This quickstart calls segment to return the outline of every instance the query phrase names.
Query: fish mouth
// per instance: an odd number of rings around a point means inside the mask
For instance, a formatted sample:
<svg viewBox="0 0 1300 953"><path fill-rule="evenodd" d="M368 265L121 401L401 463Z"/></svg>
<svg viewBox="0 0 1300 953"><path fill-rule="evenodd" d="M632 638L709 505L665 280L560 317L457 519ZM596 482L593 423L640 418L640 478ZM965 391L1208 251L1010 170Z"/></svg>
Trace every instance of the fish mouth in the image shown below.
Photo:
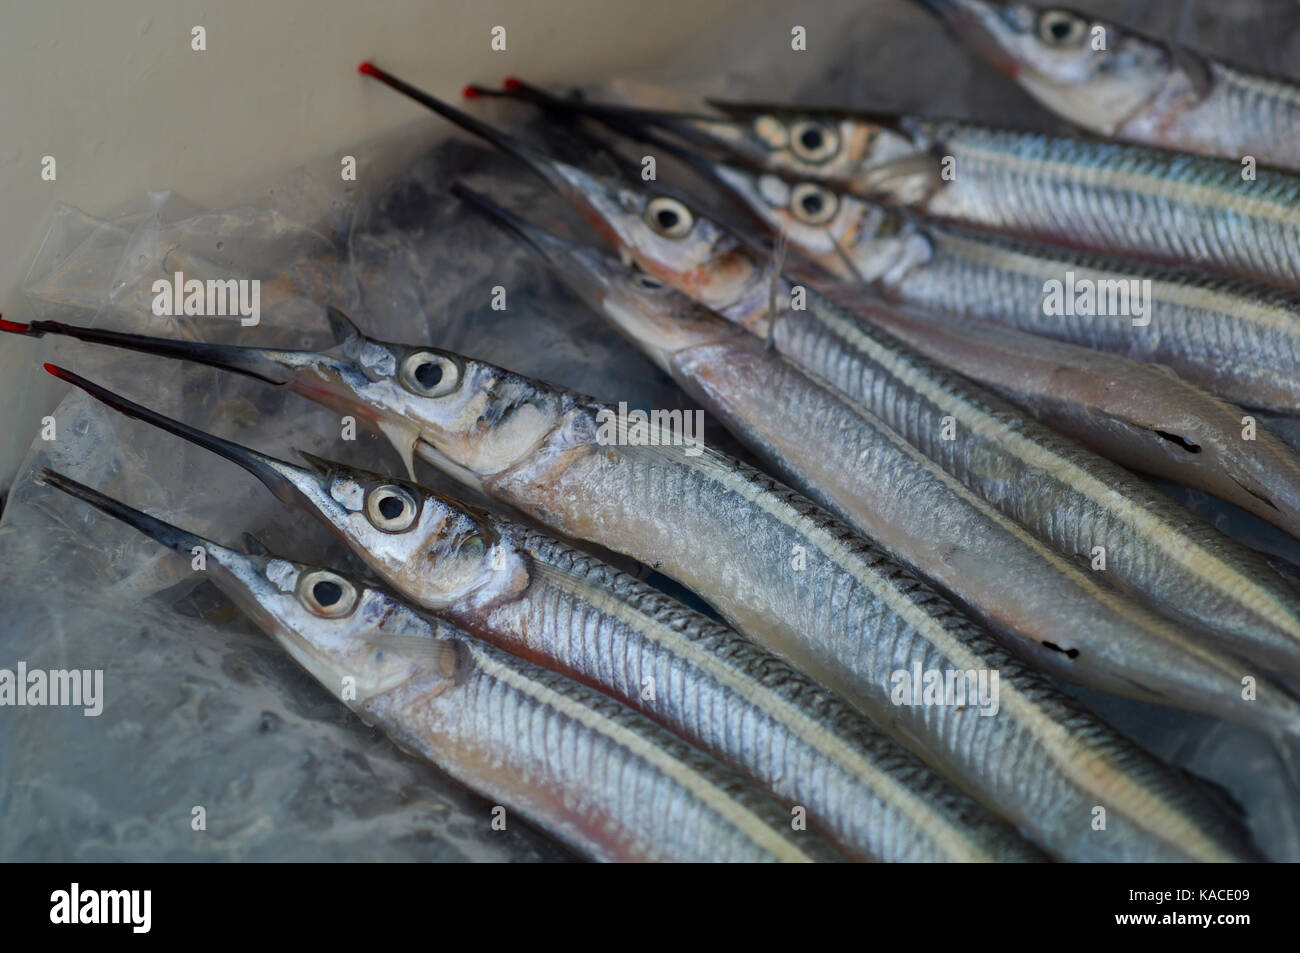
<svg viewBox="0 0 1300 953"><path fill-rule="evenodd" d="M37 474L40 483L51 486L94 507L128 525L162 545L178 552L188 554L198 545L209 551L215 545L210 541L131 507L67 476L42 466Z"/></svg>
<svg viewBox="0 0 1300 953"><path fill-rule="evenodd" d="M324 356L305 351L291 351L186 341L91 328L54 321L34 321L26 324L0 319L0 331L36 337L49 333L144 353L190 361L242 374L273 385L283 385L291 382L295 373L294 368L313 358L323 361Z"/></svg>
<svg viewBox="0 0 1300 953"><path fill-rule="evenodd" d="M460 110L367 61L358 66L359 72L372 77L427 108L462 129L482 139L524 162L556 188L562 191L568 186L569 179L563 174L566 164L528 145L518 138L502 131Z"/></svg>
<svg viewBox="0 0 1300 953"><path fill-rule="evenodd" d="M320 487L320 477L309 471L192 427L135 403L93 382L59 366L46 363L43 368L55 377L79 388L101 402L131 418L141 420L211 451L237 464L261 481L281 502L299 505L304 495L304 481L315 487Z"/></svg>
<svg viewBox="0 0 1300 953"><path fill-rule="evenodd" d="M511 76L505 80L501 91L475 85L467 88L475 95L509 98L531 104L545 111L571 118L595 119L616 133L671 151L684 159L693 154L653 133L653 129L662 130L683 141L702 149L720 149L736 152L736 160L762 169L761 157L742 149L716 131L722 126L735 126L733 119L704 113L690 113L595 102L584 99L563 98Z"/></svg>
<svg viewBox="0 0 1300 953"><path fill-rule="evenodd" d="M546 154L517 138L471 116L367 62L358 67L362 73L376 78L463 129L522 161L541 176L558 193L576 207L585 220L612 242L623 242L627 237L617 211L620 207L617 184Z"/></svg>
<svg viewBox="0 0 1300 953"><path fill-rule="evenodd" d="M997 7L982 0L913 0L921 7L938 19L956 39L973 50L998 71L1012 78L1019 76L1024 64L1010 53L998 30L1008 29Z"/></svg>

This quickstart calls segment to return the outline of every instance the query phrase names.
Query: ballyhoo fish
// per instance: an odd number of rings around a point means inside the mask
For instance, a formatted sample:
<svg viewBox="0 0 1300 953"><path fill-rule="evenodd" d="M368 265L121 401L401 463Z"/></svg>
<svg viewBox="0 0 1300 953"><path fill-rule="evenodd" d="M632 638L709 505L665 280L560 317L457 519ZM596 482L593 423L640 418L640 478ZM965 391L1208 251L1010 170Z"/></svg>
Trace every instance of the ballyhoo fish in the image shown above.
<svg viewBox="0 0 1300 953"><path fill-rule="evenodd" d="M586 113L626 129L638 122L676 132L685 124L717 150L750 167L761 167L784 177L813 178L868 199L908 207L935 218L1080 249L1202 269L1300 291L1300 176L1267 167L1245 169L1239 161L1180 153L1152 147L999 128L972 122L797 106L712 102L728 119L619 108L571 102L532 91L524 98L578 115Z"/></svg>
<svg viewBox="0 0 1300 953"><path fill-rule="evenodd" d="M804 309L794 308L795 288L755 253L751 243L693 209L682 197L608 181L544 154L371 66L372 72L441 115L526 162L572 204L605 239L649 273L756 334L769 336L782 354L860 404L853 423L881 454L890 438L880 421L1044 542L985 507L970 495L961 498L950 481L926 514L967 514L955 525L989 527L993 535L979 534L983 546L999 540L1001 560L960 547L936 554L939 543L956 544L939 529L924 529L928 516L902 513L898 498L869 506L863 484L831 497L826 483L800 484L803 490L949 592L1022 651L1063 677L1102 679L1100 668L1084 676L1078 659L1104 645L1116 649L1138 629L1150 630L1136 643L1192 646L1181 634L1171 641L1166 625L1083 568L1092 563L1173 617L1193 622L1257 664L1294 669L1300 664L1300 596L1258 554L1238 544L1127 472L1037 423L1004 400L923 357L895 337L803 286ZM1027 587L1040 597L1033 613L1008 601L1001 580L1011 564L1039 581ZM1087 651L1045 633L1077 629L1083 618L1110 620ZM937 471L902 462L903 447L893 444L897 466L923 475L938 494ZM753 398L780 396L780 389L770 387ZM839 407L831 419L847 419L848 408ZM1136 691L1131 681L1126 690L1110 681L1107 690ZM1093 659L1116 671L1120 661ZM771 412L768 421L788 419L788 413ZM792 434L807 425L792 421Z"/></svg>
<svg viewBox="0 0 1300 953"><path fill-rule="evenodd" d="M46 468L38 479L94 506L186 556L199 546L206 553L206 570L227 595L328 690L370 724L378 724L394 742L487 797L507 805L590 858L608 861L833 861L837 856L813 835L792 833L787 812L745 781L650 720L597 691L497 649L445 623L431 621L387 593L333 571L271 556L246 554L185 531L125 505Z"/></svg>
<svg viewBox="0 0 1300 953"><path fill-rule="evenodd" d="M843 686L883 724L910 741L924 757L1059 858L1078 860L1168 859L1239 860L1255 856L1236 822L1213 809L1184 777L1170 771L1022 664L912 577L808 504L746 467L723 468L718 458L660 457L631 448L593 446L579 408L571 403L563 419L554 418L539 447L535 434L518 434L513 460L501 471L480 474L485 488L573 535L613 544L643 559L658 556L662 568L693 586L729 614L752 623L751 632L790 649L833 685ZM366 513L341 527L430 525L448 510L423 500L412 487L390 479L368 495L351 475L335 481L211 438L116 397L66 371L58 374L130 413L242 462L284 499L341 511L337 495ZM928 703L899 684L898 673L983 672L998 679L997 712L986 717L977 704ZM437 574L420 582L424 605L450 604L452 587L474 579L486 553L473 544L442 547ZM506 428L522 394L511 386L488 386L471 397L479 409L455 426L470 443L491 442L491 431ZM366 560L374 567L391 558L396 573L417 571L403 557L414 551L426 569L433 561L399 532L386 534L382 549L367 540ZM1107 831L1100 837L1091 822L1098 804L1108 811ZM445 421L432 436L450 450ZM792 573L791 555L802 549L803 568ZM508 385L519 380L505 374L483 384ZM424 504L418 517L405 510L411 500ZM479 536L483 549L501 544ZM448 582L444 597L437 595L440 579Z"/></svg>
<svg viewBox="0 0 1300 953"><path fill-rule="evenodd" d="M1099 275L1052 247L1019 243L898 217L883 208L809 180L792 184L773 176L706 161L702 165L734 192L767 227L783 235L790 246L844 282L844 292L829 295L887 327L916 349L1013 400L1051 426L1123 465L1212 493L1239 506L1295 536L1300 536L1300 458L1282 441L1243 412L1166 369L1030 332L1052 329L1044 302L1053 279L1073 303L1072 282L1101 296L1102 311L1117 313L1096 321L1123 324L1129 340L1205 340L1172 315L1164 297L1169 289L1132 274L1117 261L1109 275ZM1237 351L1233 334L1204 357L1210 366L1259 368L1249 351ZM881 307L872 294L857 296L857 287L934 315ZM1258 355L1262 363L1273 359L1282 379L1288 349ZM1094 318L1054 319L1061 327L1082 328ZM1284 325L1293 325L1300 345L1300 318L1288 314ZM1242 306L1238 325L1247 325L1255 310Z"/></svg>
<svg viewBox="0 0 1300 953"><path fill-rule="evenodd" d="M1026 593L1051 594L1042 604L1029 605L1033 596L1021 595L1017 612L1037 620L1052 618L1052 628L1088 632L1070 643L1076 654L1061 664L1059 647L1044 646L1030 655L1041 668L1132 696L1136 684L1149 688L1141 697L1196 708L1205 696L1221 693L1225 700L1240 696L1241 662L1183 637L1174 627L1104 590L1083 588L1083 570L1033 541L1009 519L993 511L870 414L766 348L761 340L618 262L538 230L463 187L459 193L480 206L542 256L579 292L784 478L961 597L1002 631L1010 628L1005 619L981 607L1005 602L1005 579L1017 578ZM1023 643L1045 639L1030 623L1010 632ZM1071 666L1090 654L1096 667L1086 673Z"/></svg>
<svg viewBox="0 0 1300 953"><path fill-rule="evenodd" d="M560 99L513 80L513 92L481 90L485 95L513 95L551 111L598 118L615 130L672 153L709 178L720 179L765 219L778 216L791 245L843 280L871 282L902 302L1015 326L1025 331L1171 368L1179 377L1239 406L1295 415L1300 405L1300 294L1260 283L1118 257L1095 255L918 218L830 187L819 178L794 174L760 174L686 150L634 123L637 111Z"/></svg>
<svg viewBox="0 0 1300 953"><path fill-rule="evenodd" d="M789 805L800 805L806 822L853 859L879 861L1032 861L1044 858L1025 841L875 727L856 709L766 650L597 559L544 534L418 486L310 456L311 467L295 466L188 427L70 375L63 375L117 409L205 446L248 469L282 498L289 497L338 534L393 589L420 608L500 649L572 678L619 700L705 751ZM628 810L658 810L649 803Z"/></svg>
<svg viewBox="0 0 1300 953"><path fill-rule="evenodd" d="M1047 108L1076 125L1111 138L1237 160L1250 155L1261 164L1300 169L1300 83L1240 68L1093 16L1073 10L994 0L917 0L943 21L958 40L1012 79Z"/></svg>

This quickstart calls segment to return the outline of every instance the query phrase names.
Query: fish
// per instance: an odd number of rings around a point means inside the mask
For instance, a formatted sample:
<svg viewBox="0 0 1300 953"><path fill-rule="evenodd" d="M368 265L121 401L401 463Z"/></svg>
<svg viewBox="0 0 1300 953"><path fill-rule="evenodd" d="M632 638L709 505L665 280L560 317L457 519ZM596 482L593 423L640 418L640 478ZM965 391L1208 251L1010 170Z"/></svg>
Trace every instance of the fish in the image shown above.
<svg viewBox="0 0 1300 953"><path fill-rule="evenodd" d="M591 447L581 439L582 427L573 413L553 422L549 448L525 439L521 473L483 473L482 484L490 490L518 486L517 494L488 493L517 503L532 485L527 513L573 537L615 543L614 547L644 560L657 550L661 569L709 598L722 614L752 622L746 633L787 647L833 690L840 686L884 728L910 741L924 759L954 780L990 810L1013 823L1056 858L1075 860L1249 860L1259 856L1235 819L1216 809L1191 782L1147 754L1024 664L920 582L802 499L739 463L729 475L712 459L690 472L666 462L647 465L645 448ZM215 450L238 456L286 503L309 491L320 507L339 506L317 473L299 489L286 465L200 433L112 394L58 367L58 375L113 406ZM915 669L997 673L998 711L985 717L975 705L925 705L895 699L897 674ZM508 426L504 411L519 395L500 378L473 399L480 409L463 427L490 441L477 425ZM463 560L425 581L424 606L442 602L430 590L439 579L472 578L475 570ZM789 570L794 546L805 546L803 577ZM1092 825L1096 806L1104 807L1110 820L1104 834ZM544 493L547 469L560 479L559 493ZM403 540L397 534L389 557L401 563ZM669 486L669 496L656 492L656 483ZM356 492L350 485L341 488L346 499ZM445 448L454 442L432 435ZM373 547L366 562L377 566Z"/></svg>
<svg viewBox="0 0 1300 953"><path fill-rule="evenodd" d="M159 520L45 467L37 479L89 504L187 557L201 549L210 578L305 670L368 724L379 726L393 742L487 797L513 809L590 859L605 861L814 861L838 859L815 835L792 834L786 811L737 776L648 719L599 692L498 649L447 623L433 620L384 591L327 568L232 549Z"/></svg>
<svg viewBox="0 0 1300 953"><path fill-rule="evenodd" d="M953 36L1061 118L1099 135L1130 142L1241 161L1247 155L1265 165L1300 170L1300 86L1293 80L1256 72L1075 10L990 0L916 0L947 26Z"/></svg>
<svg viewBox="0 0 1300 953"><path fill-rule="evenodd" d="M1300 283L1300 176L1267 166L1249 168L1237 161L1092 138L1053 135L968 121L831 108L709 101L726 119L625 108L615 116L605 107L548 97L545 105L577 115L607 116L621 129L652 125L674 133L687 124L696 142L706 136L712 149L750 168L759 167L784 178L811 178L872 201L912 210L929 218L1087 251L1197 269L1298 291ZM535 91L525 97L542 102Z"/></svg>
<svg viewBox="0 0 1300 953"><path fill-rule="evenodd" d="M770 350L761 340L613 259L598 256L520 220L483 197L462 188L459 194L475 202L537 253L590 304L639 345L656 363L786 480L958 596L991 625L1010 630L1014 645L1035 647L1027 656L1047 671L1117 693L1196 708L1205 696L1240 697L1241 661L1185 641L1177 628L1097 589L1078 567L1040 545L1029 544L1021 527L997 513L873 416ZM990 613L984 606L1010 603L1004 581L1015 578L1020 592L1014 620ZM1045 645L1049 633L1065 629L1083 632L1065 645ZM1146 685L1147 691L1135 695L1134 685ZM1070 622L1072 612L1089 623Z"/></svg>
<svg viewBox="0 0 1300 953"><path fill-rule="evenodd" d="M1096 669L1085 676L1078 657L1134 640L1136 630L1149 629L1136 643L1211 650L1207 637L1267 669L1296 670L1300 660L1300 597L1258 553L1243 547L1127 472L1037 423L1005 400L961 378L808 287L796 287L756 255L752 243L692 206L677 189L670 193L614 182L560 161L416 89L413 99L528 164L581 214L602 238L646 272L757 335L769 338L779 352L859 405L826 412L831 420L854 418L855 436L882 451L894 431L998 510L986 507L951 480L926 516L933 520L949 505L966 533L981 525L1000 541L1002 557L989 563L962 547L936 554L943 530L926 528L926 517L901 516L897 497L870 507L860 485L831 497L825 483L795 481L797 487L937 584L1022 652L1057 674L1123 693L1139 689L1131 680L1126 689ZM1039 580L1028 588L1044 599L1029 613L1007 597L998 578L1009 564ZM1082 618L1108 618L1114 627L1087 651L1044 634L1044 629L1076 631ZM1193 623L1200 635L1172 634L1163 620L1106 584L1112 578L1168 616ZM892 444L899 471L924 475L936 493L938 473L913 458L903 465L904 446ZM1123 664L1113 656L1103 666L1116 672ZM789 419L789 414L772 411L768 422ZM1223 655L1221 677L1231 665ZM832 469L824 481L843 476Z"/></svg>
<svg viewBox="0 0 1300 953"><path fill-rule="evenodd" d="M1074 302L1070 287L1097 289L1103 303L1118 288L1114 317L1055 318L1060 327L1085 327L1095 321L1108 323L1128 339L1171 340L1189 331L1168 309L1160 293L1146 295L1117 261L1110 275L1099 275L1049 247L1014 243L891 215L888 210L808 180L794 184L721 164L708 164L716 178L726 184L768 228L783 234L790 245L839 280L819 287L833 299L883 325L919 351L1008 398L1049 425L1123 465L1211 493L1237 505L1294 536L1300 536L1300 459L1283 441L1239 407L1232 406L1166 368L1094 350L1091 337L1079 345L1038 334L1053 322L1045 305L1052 281ZM1230 334L1205 362L1221 367L1257 366ZM1285 363L1285 350L1275 353L1279 366Z"/></svg>
<svg viewBox="0 0 1300 953"><path fill-rule="evenodd" d="M800 812L803 822L853 860L891 862L1031 862L1046 859L1010 829L872 725L860 712L768 651L597 558L538 531L428 489L310 455L304 468L191 429L80 379L78 385L123 412L200 443L269 481L336 533L387 584L421 610L499 649L561 674L629 705Z"/></svg>

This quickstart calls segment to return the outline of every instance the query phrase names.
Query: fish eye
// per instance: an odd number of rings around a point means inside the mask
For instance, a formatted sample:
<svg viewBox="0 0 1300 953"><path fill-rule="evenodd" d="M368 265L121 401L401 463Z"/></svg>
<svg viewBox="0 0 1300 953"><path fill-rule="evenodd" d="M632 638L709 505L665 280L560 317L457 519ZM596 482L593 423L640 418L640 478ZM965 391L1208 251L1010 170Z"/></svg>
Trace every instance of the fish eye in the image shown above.
<svg viewBox="0 0 1300 953"><path fill-rule="evenodd" d="M814 225L825 224L833 218L838 208L838 197L833 191L819 184L805 182L797 185L792 189L789 202L789 208L797 219L805 224Z"/></svg>
<svg viewBox="0 0 1300 953"><path fill-rule="evenodd" d="M790 131L790 142L792 151L799 160L814 163L822 163L834 157L839 148L839 138L837 132L827 124L813 120L802 120L793 124Z"/></svg>
<svg viewBox="0 0 1300 953"><path fill-rule="evenodd" d="M1069 11L1063 10L1046 10L1039 15L1037 26L1037 33L1041 40L1050 45L1058 47L1069 47L1081 44L1087 32L1087 22L1081 17Z"/></svg>
<svg viewBox="0 0 1300 953"><path fill-rule="evenodd" d="M297 598L310 611L317 615L328 618L339 618L351 612L357 601L357 592L355 586L347 579L335 573L324 570L315 570L301 574L297 589Z"/></svg>
<svg viewBox="0 0 1300 953"><path fill-rule="evenodd" d="M661 292L667 289L665 284L657 278L651 275L637 271L632 277L632 283L639 289L651 292Z"/></svg>
<svg viewBox="0 0 1300 953"><path fill-rule="evenodd" d="M366 513L371 523L377 528L385 532L402 532L413 525L418 514L418 506L412 494L404 488L395 484L384 484L371 491L366 502Z"/></svg>
<svg viewBox="0 0 1300 953"><path fill-rule="evenodd" d="M419 396L430 397L444 396L456 389L459 381L459 370L455 362L445 356L425 351L411 353L402 363L399 378L403 386L409 391Z"/></svg>
<svg viewBox="0 0 1300 953"><path fill-rule="evenodd" d="M683 203L673 198L660 196L647 203L645 218L648 224L657 232L665 237L675 239L682 238L689 234L694 224L693 214Z"/></svg>

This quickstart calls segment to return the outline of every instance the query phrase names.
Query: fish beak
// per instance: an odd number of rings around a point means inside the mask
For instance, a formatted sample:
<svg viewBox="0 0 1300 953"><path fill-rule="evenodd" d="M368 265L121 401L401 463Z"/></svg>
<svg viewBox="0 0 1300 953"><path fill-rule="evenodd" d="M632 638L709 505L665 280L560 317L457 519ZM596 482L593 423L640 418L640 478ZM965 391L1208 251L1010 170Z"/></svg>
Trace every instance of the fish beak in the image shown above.
<svg viewBox="0 0 1300 953"><path fill-rule="evenodd" d="M366 61L359 68L359 72L373 77L436 113L466 131L484 140L525 163L554 187L563 191L568 185L576 169L526 144L520 139L501 131L415 87Z"/></svg>
<svg viewBox="0 0 1300 953"><path fill-rule="evenodd" d="M318 365L329 361L328 356L306 351L290 351L186 341L103 330L51 321L39 321L23 324L0 319L0 331L36 337L49 333L140 352L191 361L239 373L275 385L289 384L298 370L314 364Z"/></svg>
<svg viewBox="0 0 1300 953"><path fill-rule="evenodd" d="M213 542L158 519L126 505L68 477L42 466L38 472L39 482L53 487L85 502L130 526L164 546L183 554L189 555L197 545L208 552L217 546Z"/></svg>
<svg viewBox="0 0 1300 953"><path fill-rule="evenodd" d="M1024 33L1029 25L1013 23L1009 18L1012 12L1005 5L984 0L914 0L923 8L940 20L951 34L962 43L970 47L997 69L1008 76L1015 77L1022 67L1021 61L1011 53L1009 46L1014 37Z"/></svg>
<svg viewBox="0 0 1300 953"><path fill-rule="evenodd" d="M469 88L476 94L517 99L556 114L597 120L615 132L671 151L685 162L690 153L652 133L650 129L659 129L699 148L721 148L732 154L735 160L762 169L764 154L750 140L742 126L728 117L676 112L558 97L540 88L509 77L500 91L474 86Z"/></svg>
<svg viewBox="0 0 1300 953"><path fill-rule="evenodd" d="M635 245L635 230L640 222L640 211L635 206L635 196L617 183L590 173L547 155L442 102L368 63L360 67L362 72L375 77L426 106L459 126L522 160L537 172L584 216L587 222L612 244L625 248Z"/></svg>
<svg viewBox="0 0 1300 953"><path fill-rule="evenodd" d="M571 288L585 301L597 308L606 295L610 284L615 278L610 268L604 266L606 259L587 247L560 237L520 218L482 194L457 182L451 190L456 196L469 204L539 257Z"/></svg>
<svg viewBox="0 0 1300 953"><path fill-rule="evenodd" d="M48 363L43 366L50 374L85 391L93 397L129 417L144 421L216 453L237 464L259 479L282 502L301 505L304 500L314 508L319 508L321 495L329 496L328 484L320 473L287 463L181 423L128 400L66 369Z"/></svg>

